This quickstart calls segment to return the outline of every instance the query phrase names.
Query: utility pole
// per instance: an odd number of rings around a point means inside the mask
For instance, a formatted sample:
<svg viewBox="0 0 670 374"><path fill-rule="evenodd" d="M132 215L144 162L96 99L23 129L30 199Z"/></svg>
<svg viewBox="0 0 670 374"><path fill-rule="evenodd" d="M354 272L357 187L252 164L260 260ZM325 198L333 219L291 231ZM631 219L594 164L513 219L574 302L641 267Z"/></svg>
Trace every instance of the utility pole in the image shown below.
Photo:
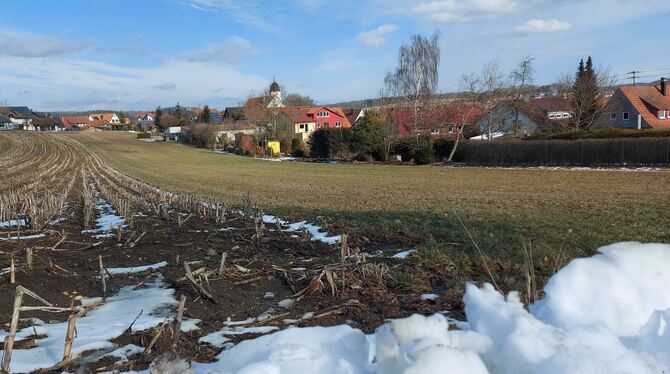
<svg viewBox="0 0 670 374"><path fill-rule="evenodd" d="M633 85L637 84L636 83L636 79L641 72L633 70L633 71L626 73L626 74L631 76L626 79L632 80Z"/></svg>

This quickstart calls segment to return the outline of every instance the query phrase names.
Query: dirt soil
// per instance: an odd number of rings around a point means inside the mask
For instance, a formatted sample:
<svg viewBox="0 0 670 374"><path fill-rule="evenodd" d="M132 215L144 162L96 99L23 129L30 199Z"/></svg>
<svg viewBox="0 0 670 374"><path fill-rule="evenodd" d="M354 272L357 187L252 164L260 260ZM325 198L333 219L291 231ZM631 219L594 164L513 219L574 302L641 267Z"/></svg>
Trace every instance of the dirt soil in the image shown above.
<svg viewBox="0 0 670 374"><path fill-rule="evenodd" d="M148 211L125 222L129 225L111 238L96 239L82 232L83 213L80 199L73 195L63 220L40 231L45 237L28 240L0 240L0 270L8 267L13 256L16 266L16 283L10 284L10 274L2 275L0 281L0 324L8 332L16 284L25 287L57 306L79 305L78 299L104 296L99 275L99 255L106 268L141 266L166 261L168 266L139 274L114 275L107 282L107 295L113 295L122 286L146 284L160 276L175 292L175 297L186 296L185 317L200 320L199 329L180 335L177 343L163 335L149 352L132 356L127 363L116 365L109 358L96 360L103 352L87 352L64 369L82 372L146 369L157 356L173 350L181 358L191 361L206 362L214 360L221 348L197 342L200 337L223 328L224 321L238 321L256 317L272 308L271 318L255 325L286 327L284 319L299 319L310 311L315 317L293 324L297 326L327 326L345 323L369 333L387 319L405 317L415 313L425 314L448 311L455 317L462 315L461 293L449 290L447 277L415 255L403 260L390 257L401 249L387 243L372 243L366 238L349 237L345 247L311 240L308 233L287 233L274 224L260 224L240 213L230 213L222 224L203 220L194 215L186 220L186 215L173 212L168 221ZM138 333L126 333L113 341L121 346L131 343L144 347L148 346L158 328ZM68 314L36 312L22 312L21 318L38 318L47 322L67 320ZM199 283L211 292L210 299L185 278L184 261L189 263ZM410 274L418 280L415 288L400 287L393 274ZM422 301L420 295L425 292L440 294L436 301ZM297 301L288 308L280 308L277 303L289 297ZM0 238L16 235L16 229L0 229ZM31 267L27 267L26 248L32 248L34 260ZM247 334L232 337L232 343L258 336ZM337 226L323 228L331 235L339 233ZM223 271L219 271L223 253L227 255ZM334 277L334 286L329 282L325 269ZM20 232L27 236L36 232ZM201 276L208 272L207 280Z"/></svg>

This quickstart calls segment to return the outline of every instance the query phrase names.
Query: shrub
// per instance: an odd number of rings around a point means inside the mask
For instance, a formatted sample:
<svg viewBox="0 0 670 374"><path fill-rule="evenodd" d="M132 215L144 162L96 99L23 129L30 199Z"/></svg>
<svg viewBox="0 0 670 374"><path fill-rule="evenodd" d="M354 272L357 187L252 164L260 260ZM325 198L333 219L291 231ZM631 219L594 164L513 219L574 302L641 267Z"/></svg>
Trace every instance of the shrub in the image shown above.
<svg viewBox="0 0 670 374"><path fill-rule="evenodd" d="M292 140L292 156L295 157L305 157L306 153L306 146L304 142L300 139L295 138L293 139Z"/></svg>
<svg viewBox="0 0 670 374"><path fill-rule="evenodd" d="M422 165L435 162L435 152L433 148L433 141L430 135L421 135L417 138L415 137L401 138L397 139L392 146L392 154L399 154L405 162L413 160L415 164Z"/></svg>
<svg viewBox="0 0 670 374"><path fill-rule="evenodd" d="M447 159L453 148L455 144L455 138L442 137L433 140L433 148L436 157L438 161L443 161ZM458 147L452 161L457 162L462 162L464 159L464 150L463 146L468 141L461 139Z"/></svg>
<svg viewBox="0 0 670 374"><path fill-rule="evenodd" d="M345 128L326 128L322 129L319 129L312 133L309 142L311 157L316 158L335 158L337 157L344 158L349 156L348 147L351 135L351 129Z"/></svg>
<svg viewBox="0 0 670 374"><path fill-rule="evenodd" d="M149 132L140 132L142 133L137 133L136 138L139 139L144 139L151 138L151 133Z"/></svg>

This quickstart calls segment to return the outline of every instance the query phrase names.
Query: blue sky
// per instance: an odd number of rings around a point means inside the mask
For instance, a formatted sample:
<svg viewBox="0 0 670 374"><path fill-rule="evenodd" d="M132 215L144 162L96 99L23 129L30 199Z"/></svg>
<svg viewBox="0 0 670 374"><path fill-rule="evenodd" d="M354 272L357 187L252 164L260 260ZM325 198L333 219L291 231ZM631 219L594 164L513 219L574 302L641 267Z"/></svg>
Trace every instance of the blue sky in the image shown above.
<svg viewBox="0 0 670 374"><path fill-rule="evenodd" d="M536 58L536 83L551 83L562 73L574 70L580 58L592 55L597 64L607 65L617 74L639 69L652 76L670 75L670 62L667 38L670 21L670 0L359 0L288 0L284 1L234 0L5 0L2 6L3 21L0 25L0 103L31 106L36 110L85 110L97 108L140 110L179 103L190 106L207 104L219 108L238 104L251 94L265 89L275 75L286 91L304 93L323 103L375 97L382 87L385 74L394 67L398 47L415 33L441 32L440 91L458 90L461 75L480 70L484 63L496 58L506 71L526 54Z"/></svg>

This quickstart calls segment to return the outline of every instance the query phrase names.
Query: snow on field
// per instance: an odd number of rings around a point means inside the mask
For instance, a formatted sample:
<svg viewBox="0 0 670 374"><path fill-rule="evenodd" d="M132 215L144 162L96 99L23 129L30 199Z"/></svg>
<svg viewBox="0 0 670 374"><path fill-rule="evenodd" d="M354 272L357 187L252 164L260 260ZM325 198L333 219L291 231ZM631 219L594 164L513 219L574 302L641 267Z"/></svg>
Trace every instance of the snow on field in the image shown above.
<svg viewBox="0 0 670 374"><path fill-rule="evenodd" d="M106 303L91 311L85 316L78 319L76 324L77 336L73 345L72 352L75 357L85 351L100 349L116 349L115 345L109 341L123 334L140 312L144 311L132 327L132 331L140 331L155 327L162 323L167 315L165 309L179 304L173 296L174 290L166 288L158 279L148 287L139 289L131 286L122 288L116 296L107 298ZM21 330L17 334L17 340L32 337L35 333L47 336L36 340L37 347L30 349L15 349L12 354L11 367L11 373L30 372L40 368L50 367L59 362L62 357L66 331L67 322L59 323L36 325L34 331L32 326ZM7 333L0 329L0 339L4 339Z"/></svg>
<svg viewBox="0 0 670 374"><path fill-rule="evenodd" d="M117 215L113 206L102 198L96 190L97 202L96 209L98 212L99 216L96 220L96 229L84 230L81 233L87 233L94 234L94 237L98 239L113 236L112 231L116 230L123 225L125 220L124 217Z"/></svg>
<svg viewBox="0 0 670 374"><path fill-rule="evenodd" d="M0 221L0 228L6 228L24 226L27 224L26 219L17 219L19 220L13 219L12 219L4 221Z"/></svg>
<svg viewBox="0 0 670 374"><path fill-rule="evenodd" d="M33 234L35 235L17 236L11 236L7 238L0 237L0 240L27 240L40 238L45 237L45 234Z"/></svg>
<svg viewBox="0 0 670 374"><path fill-rule="evenodd" d="M416 252L416 250L415 249L411 249L405 251L399 252L390 257L396 259L407 259L411 254Z"/></svg>
<svg viewBox="0 0 670 374"><path fill-rule="evenodd" d="M302 221L294 223L290 223L275 216L271 215L262 215L262 221L266 224L275 224L282 227L287 226L282 231L289 232L307 231L310 235L312 241L320 241L327 244L336 244L341 242L341 235L330 236L326 233L321 231L322 227L306 222L308 221Z"/></svg>
<svg viewBox="0 0 670 374"><path fill-rule="evenodd" d="M230 342L221 335L209 341L226 345L214 363L192 364L197 373L374 373L637 373L667 373L670 368L670 291L670 245L630 243L621 243L599 249L600 254L590 258L574 260L551 278L544 290L547 296L530 307L530 312L523 307L518 293L513 292L505 297L488 284L481 288L468 284L464 298L467 323L461 323L463 331L449 331L449 320L440 314L427 317L417 315L386 323L369 336L349 326L290 328L240 343L230 348Z"/></svg>
<svg viewBox="0 0 670 374"><path fill-rule="evenodd" d="M165 261L164 261L154 264L140 266L121 268L106 268L110 274L126 274L141 273L149 270L158 269L166 266L169 264Z"/></svg>

